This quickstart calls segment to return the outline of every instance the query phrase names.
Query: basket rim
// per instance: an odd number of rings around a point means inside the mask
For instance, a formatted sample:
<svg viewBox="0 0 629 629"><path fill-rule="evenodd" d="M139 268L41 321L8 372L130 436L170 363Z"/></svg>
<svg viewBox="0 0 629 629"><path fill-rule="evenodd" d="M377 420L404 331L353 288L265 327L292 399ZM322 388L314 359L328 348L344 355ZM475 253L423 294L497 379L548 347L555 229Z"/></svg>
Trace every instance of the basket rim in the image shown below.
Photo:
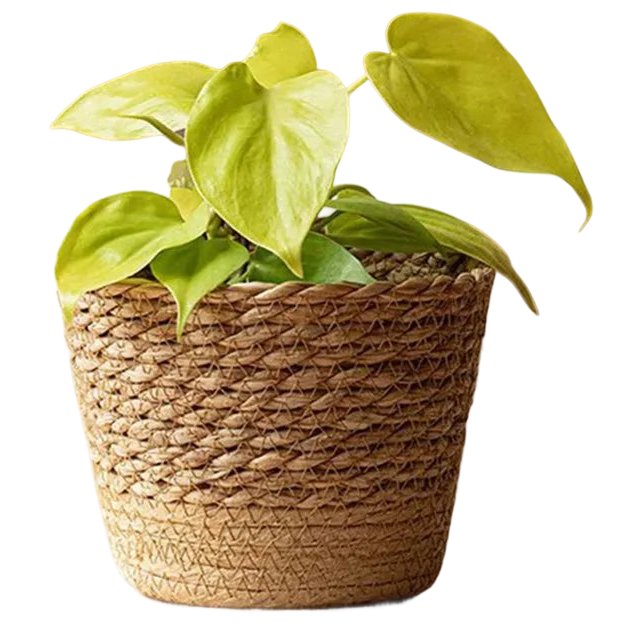
<svg viewBox="0 0 629 629"><path fill-rule="evenodd" d="M445 273L438 273L428 279L424 277L414 276L407 279L402 282L394 282L386 280L376 280L367 284L362 284L355 282L331 282L327 283L303 282L293 280L286 282L261 282L257 281L241 282L227 286L221 286L215 289L212 293L225 292L236 292L243 291L247 293L251 292L251 288L267 290L281 286L287 286L293 288L314 288L325 290L331 286L363 288L367 286L385 286L389 288L421 283L429 286L436 283L443 283L444 279L454 282L460 281L465 278L471 278L476 282L492 275L497 275L496 271L490 266L484 264L469 271L463 271L455 275L449 275ZM144 288L152 290L161 289L168 294L167 287L155 280L151 280L139 277L129 277L87 292L92 293L110 287L132 287L134 291Z"/></svg>
<svg viewBox="0 0 629 629"><path fill-rule="evenodd" d="M204 296L198 304L252 299L263 302L277 300L299 293L313 300L326 300L338 298L367 299L386 293L405 295L440 292L451 289L458 293L465 293L494 278L496 273L492 267L480 262L477 267L454 275L448 275L441 273L429 278L421 277L411 277L401 282L377 280L367 285L347 282L321 284L299 281L289 281L278 284L254 281L220 287ZM126 299L137 300L154 299L172 301L173 297L167 288L154 280L144 280L140 278L128 278L84 293L108 297L124 295Z"/></svg>

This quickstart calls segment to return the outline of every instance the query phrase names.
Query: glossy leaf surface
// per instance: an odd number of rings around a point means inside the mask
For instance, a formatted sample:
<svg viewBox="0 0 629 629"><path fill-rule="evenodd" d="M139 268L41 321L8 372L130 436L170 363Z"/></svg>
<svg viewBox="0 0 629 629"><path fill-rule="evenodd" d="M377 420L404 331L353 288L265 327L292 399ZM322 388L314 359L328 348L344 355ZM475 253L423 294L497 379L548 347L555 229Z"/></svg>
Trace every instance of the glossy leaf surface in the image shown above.
<svg viewBox="0 0 629 629"><path fill-rule="evenodd" d="M59 293L66 320L71 317L77 299L84 292L96 289L133 275L145 266L159 253L165 249L178 246L196 238L205 231L208 220L207 208L202 205L184 222L173 202L167 198L150 192L129 192L108 197L93 204L77 217L60 248L55 269Z"/></svg>
<svg viewBox="0 0 629 629"><path fill-rule="evenodd" d="M432 209L403 204L399 206L417 218L443 246L454 252L463 254L485 263L507 278L513 283L528 306L534 313L538 313L535 302L527 286L515 270L506 252L491 238L475 227L453 216ZM326 226L326 235L345 246L368 250L404 253L420 253L428 251L411 239L407 233L394 227L376 223L360 216L352 215L340 215Z"/></svg>
<svg viewBox="0 0 629 629"><path fill-rule="evenodd" d="M348 131L348 99L346 89L336 76L323 71L317 71L281 82L268 89L258 84L245 63L234 63L221 70L202 91L191 113L186 135L186 145L190 169L197 188L208 202L224 220L247 239L277 254L295 274L302 275L301 245L312 223L325 201L346 142Z"/></svg>
<svg viewBox="0 0 629 629"><path fill-rule="evenodd" d="M274 31L261 35L257 40L253 49L245 61L257 82L264 86L269 87L281 81L317 70L316 58L308 40L302 32L290 25L281 22Z"/></svg>
<svg viewBox="0 0 629 629"><path fill-rule="evenodd" d="M374 279L366 272L360 261L342 246L320 234L309 233L304 242L303 249L303 265L304 277L300 278L290 271L284 263L270 251L260 248L256 249L252 257L248 274L248 280L275 283L293 281L302 281L320 284L324 284L340 282L351 282L361 284L371 283Z"/></svg>
<svg viewBox="0 0 629 629"><path fill-rule="evenodd" d="M373 85L393 111L411 127L449 146L498 168L506 170L557 175L573 187L586 207L587 221L593 211L591 198L569 149L548 115L536 91L518 63L491 33L472 22L448 15L417 13L398 16L389 25L387 35L390 53L373 52L365 56L365 68Z"/></svg>
<svg viewBox="0 0 629 629"><path fill-rule="evenodd" d="M135 116L149 116L173 132L186 127L189 112L200 90L216 71L204 65L191 62L168 62L142 68L109 81L87 91L64 110L52 124L52 129L68 129L99 138L111 140L130 140L159 135L160 131L152 124Z"/></svg>
<svg viewBox="0 0 629 629"><path fill-rule="evenodd" d="M227 238L212 239L198 238L189 243L163 251L151 262L151 269L156 278L167 287L176 301L178 310L177 335L180 338L189 316L196 304L208 293L223 283L249 260L249 253L243 246Z"/></svg>

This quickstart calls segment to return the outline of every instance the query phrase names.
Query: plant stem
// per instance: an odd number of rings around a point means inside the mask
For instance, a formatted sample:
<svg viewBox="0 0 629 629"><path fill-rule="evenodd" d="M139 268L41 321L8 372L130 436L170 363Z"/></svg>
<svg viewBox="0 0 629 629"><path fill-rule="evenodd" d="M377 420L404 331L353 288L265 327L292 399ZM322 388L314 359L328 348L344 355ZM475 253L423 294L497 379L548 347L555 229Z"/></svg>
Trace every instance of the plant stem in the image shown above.
<svg viewBox="0 0 629 629"><path fill-rule="evenodd" d="M217 214L213 212L210 218L208 223L207 232L210 237L213 237L217 235L222 225L222 222L220 218Z"/></svg>
<svg viewBox="0 0 629 629"><path fill-rule="evenodd" d="M184 151L186 150L186 144L183 138L163 124L152 116L142 116L138 114L128 114L121 117L124 118L134 118L137 120L143 120L155 128L164 136L164 140L167 140L178 148Z"/></svg>
<svg viewBox="0 0 629 629"><path fill-rule="evenodd" d="M327 225L335 218L341 213L336 210L326 217L322 217L317 219L313 226L312 231L319 233L323 233L323 228Z"/></svg>
<svg viewBox="0 0 629 629"><path fill-rule="evenodd" d="M353 92L366 82L368 79L367 75L364 75L361 77L349 86L347 90L349 94L354 93Z"/></svg>

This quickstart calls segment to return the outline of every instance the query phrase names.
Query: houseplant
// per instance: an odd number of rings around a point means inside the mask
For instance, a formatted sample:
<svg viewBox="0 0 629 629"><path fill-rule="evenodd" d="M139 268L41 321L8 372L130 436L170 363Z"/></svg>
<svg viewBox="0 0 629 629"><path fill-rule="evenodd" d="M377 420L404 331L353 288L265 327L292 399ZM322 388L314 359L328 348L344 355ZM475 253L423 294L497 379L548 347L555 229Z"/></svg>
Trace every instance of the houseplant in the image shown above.
<svg viewBox="0 0 629 629"><path fill-rule="evenodd" d="M591 199L572 156L519 65L488 31L458 17L411 13L394 18L386 31L390 52L365 56L366 75L347 88L331 73L319 69L305 35L285 23L259 38L247 59L218 70L196 63L164 63L138 70L85 92L52 125L115 141L161 135L185 148L185 159L172 165L170 199L147 191L118 194L94 203L75 220L59 251L56 274L76 388L92 458L100 503L113 553L126 578L146 595L170 601L204 605L291 607L356 603L410 596L429 587L438 574L444 552L494 270L511 280L533 312L536 304L503 250L483 233L459 219L427 208L379 201L360 185L334 185L334 175L348 135L348 95L368 80L396 114L416 130L501 169L557 174L574 188L591 216Z"/></svg>

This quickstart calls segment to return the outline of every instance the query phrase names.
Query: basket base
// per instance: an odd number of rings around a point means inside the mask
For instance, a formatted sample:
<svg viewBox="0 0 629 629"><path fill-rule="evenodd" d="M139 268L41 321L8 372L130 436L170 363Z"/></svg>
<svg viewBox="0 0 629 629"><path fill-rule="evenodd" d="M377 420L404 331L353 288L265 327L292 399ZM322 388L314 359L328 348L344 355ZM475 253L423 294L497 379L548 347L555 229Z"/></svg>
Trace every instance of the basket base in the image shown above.
<svg viewBox="0 0 629 629"><path fill-rule="evenodd" d="M295 609L286 609L269 607L265 608L210 607L186 605L144 596L135 592L125 583L131 592L136 596L147 602L168 607L177 607L183 609L199 609L208 611L238 613L243 614L275 614L285 612L320 612L349 611L357 609L379 609L383 607L393 607L410 603L431 590L436 585L437 580L428 587L423 590L418 594L409 598L396 599L379 603L368 603L364 605L357 605L346 607L326 607Z"/></svg>

